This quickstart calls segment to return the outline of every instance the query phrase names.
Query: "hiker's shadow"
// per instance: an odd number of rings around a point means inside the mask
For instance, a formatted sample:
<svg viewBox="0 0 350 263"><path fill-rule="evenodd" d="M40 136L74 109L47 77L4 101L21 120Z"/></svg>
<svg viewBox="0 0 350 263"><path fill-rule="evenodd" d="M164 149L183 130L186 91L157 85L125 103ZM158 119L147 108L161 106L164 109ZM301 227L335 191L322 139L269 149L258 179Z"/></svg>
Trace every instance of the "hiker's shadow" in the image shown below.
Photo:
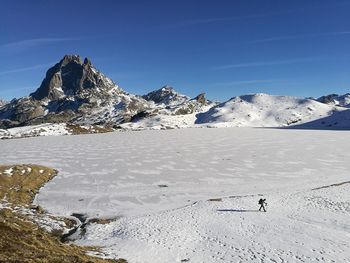
<svg viewBox="0 0 350 263"><path fill-rule="evenodd" d="M252 210L236 209L218 209L215 211L220 212L259 212L259 210Z"/></svg>

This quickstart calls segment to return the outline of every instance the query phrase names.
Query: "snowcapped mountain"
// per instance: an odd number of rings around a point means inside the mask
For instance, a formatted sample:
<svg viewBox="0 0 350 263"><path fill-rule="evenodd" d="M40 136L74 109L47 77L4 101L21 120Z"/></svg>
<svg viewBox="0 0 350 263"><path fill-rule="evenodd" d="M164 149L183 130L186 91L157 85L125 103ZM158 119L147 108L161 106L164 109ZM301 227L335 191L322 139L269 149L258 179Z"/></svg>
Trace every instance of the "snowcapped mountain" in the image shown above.
<svg viewBox="0 0 350 263"><path fill-rule="evenodd" d="M83 62L78 55L66 55L62 60L47 71L46 76L41 85L35 92L26 97L12 101L0 110L0 127L11 127L44 123L51 122L56 123L65 122L69 122L81 124L94 124L113 125L124 122L129 121L132 116L150 107L150 103L142 98L128 93L119 88L114 82L96 69L86 57Z"/></svg>
<svg viewBox="0 0 350 263"><path fill-rule="evenodd" d="M274 96L266 94L252 94L254 95L249 95L234 97L227 101L212 108L208 112L197 114L196 124L209 124L214 127L228 127L237 126L260 127L280 127L294 125L308 122L325 117L329 116L335 112L333 111L341 111L346 109L325 104L309 99L303 99L285 96Z"/></svg>
<svg viewBox="0 0 350 263"><path fill-rule="evenodd" d="M333 94L331 94L324 96L318 98L317 101L327 104L339 106L350 108L350 93L347 93L343 95Z"/></svg>

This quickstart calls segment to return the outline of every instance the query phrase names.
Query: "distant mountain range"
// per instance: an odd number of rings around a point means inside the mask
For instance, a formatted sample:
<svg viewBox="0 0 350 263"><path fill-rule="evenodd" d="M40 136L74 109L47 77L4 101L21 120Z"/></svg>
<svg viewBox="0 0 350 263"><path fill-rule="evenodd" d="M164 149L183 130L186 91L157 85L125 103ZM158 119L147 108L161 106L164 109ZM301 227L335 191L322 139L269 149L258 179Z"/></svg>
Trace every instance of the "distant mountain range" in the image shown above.
<svg viewBox="0 0 350 263"><path fill-rule="evenodd" d="M208 127L234 127L238 126L261 127L287 127L292 126L302 128L329 128L350 129L350 94L341 95L333 94L314 99L299 98L283 96L274 96L266 94L257 94L234 97L227 101L219 104L206 99L203 93L192 99L175 91L172 87L166 86L142 96L135 95L128 93L122 89L110 79L96 69L88 58L82 59L76 55L66 55L62 60L47 71L46 75L39 88L28 96L8 102L0 101L0 128L6 129L31 125L40 125L50 123L61 123L69 125L103 127L109 130L118 129L164 129L203 126Z"/></svg>

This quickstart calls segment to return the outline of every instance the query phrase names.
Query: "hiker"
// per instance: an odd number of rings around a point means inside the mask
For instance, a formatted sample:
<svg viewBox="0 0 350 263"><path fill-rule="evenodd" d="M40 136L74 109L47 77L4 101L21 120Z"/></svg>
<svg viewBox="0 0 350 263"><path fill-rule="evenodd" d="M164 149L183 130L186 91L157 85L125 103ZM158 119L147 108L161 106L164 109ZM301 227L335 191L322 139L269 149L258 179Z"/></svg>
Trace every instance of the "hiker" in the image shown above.
<svg viewBox="0 0 350 263"><path fill-rule="evenodd" d="M265 206L263 205L267 205L266 200L267 199L263 199L261 198L258 203L260 206L259 210L260 212L262 208L265 213L266 211Z"/></svg>

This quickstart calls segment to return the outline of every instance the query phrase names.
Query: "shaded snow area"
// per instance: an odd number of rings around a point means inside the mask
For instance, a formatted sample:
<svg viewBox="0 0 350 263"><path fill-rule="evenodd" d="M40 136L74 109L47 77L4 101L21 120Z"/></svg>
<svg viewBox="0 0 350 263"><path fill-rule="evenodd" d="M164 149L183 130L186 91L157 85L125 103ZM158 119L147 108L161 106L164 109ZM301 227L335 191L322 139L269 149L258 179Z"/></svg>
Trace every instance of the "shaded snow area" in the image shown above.
<svg viewBox="0 0 350 263"><path fill-rule="evenodd" d="M85 237L76 241L80 244L102 246L109 257L124 257L130 262L308 262L316 261L335 262L350 262L350 256L350 190L350 183L316 190L311 189L349 181L350 159L350 133L343 131L327 131L238 128L208 129L203 128L97 134L55 137L40 137L0 141L0 163L36 163L57 169L60 173L42 189L34 202L55 215L69 216L73 213L85 214L90 218L118 218L104 225L92 223L87 225ZM267 213L257 212L257 203L262 194L268 200Z"/></svg>

